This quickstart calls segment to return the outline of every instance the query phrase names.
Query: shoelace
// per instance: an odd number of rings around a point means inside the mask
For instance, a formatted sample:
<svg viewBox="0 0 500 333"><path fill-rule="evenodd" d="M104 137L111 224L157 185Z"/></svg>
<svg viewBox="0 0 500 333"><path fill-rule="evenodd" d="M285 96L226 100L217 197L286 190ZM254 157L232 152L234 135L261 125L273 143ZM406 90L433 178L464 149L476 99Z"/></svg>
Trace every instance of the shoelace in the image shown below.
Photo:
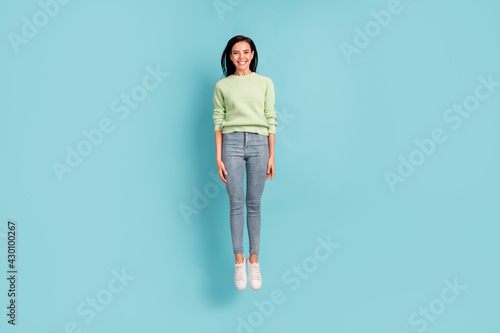
<svg viewBox="0 0 500 333"><path fill-rule="evenodd" d="M259 280L261 279L259 269L259 264L257 263L250 263L250 264L252 268L252 279L255 280Z"/></svg>
<svg viewBox="0 0 500 333"><path fill-rule="evenodd" d="M237 264L236 267L236 279L239 280L245 280L243 279L244 265L242 264Z"/></svg>

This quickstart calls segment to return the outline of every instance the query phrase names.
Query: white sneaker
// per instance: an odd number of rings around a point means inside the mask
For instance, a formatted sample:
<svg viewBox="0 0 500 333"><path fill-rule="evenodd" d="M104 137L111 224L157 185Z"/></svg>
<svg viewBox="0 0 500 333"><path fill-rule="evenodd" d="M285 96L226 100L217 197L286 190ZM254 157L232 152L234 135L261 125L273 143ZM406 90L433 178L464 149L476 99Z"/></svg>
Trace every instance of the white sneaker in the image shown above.
<svg viewBox="0 0 500 333"><path fill-rule="evenodd" d="M259 263L250 263L249 258L247 258L246 261L249 271L249 283L252 289L257 290L261 288L262 284L262 280L260 272Z"/></svg>
<svg viewBox="0 0 500 333"><path fill-rule="evenodd" d="M235 285L238 290L242 291L246 288L247 284L247 277L245 263L245 257L243 262L239 264L235 261L235 272L234 279Z"/></svg>

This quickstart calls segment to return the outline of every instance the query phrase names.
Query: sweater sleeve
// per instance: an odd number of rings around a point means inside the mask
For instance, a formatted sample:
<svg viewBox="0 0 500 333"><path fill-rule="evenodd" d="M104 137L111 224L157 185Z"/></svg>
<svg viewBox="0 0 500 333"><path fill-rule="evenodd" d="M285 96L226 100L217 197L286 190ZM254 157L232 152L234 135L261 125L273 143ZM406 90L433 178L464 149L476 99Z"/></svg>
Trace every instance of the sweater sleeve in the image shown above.
<svg viewBox="0 0 500 333"><path fill-rule="evenodd" d="M218 84L215 85L213 100L214 104L213 120L214 120L215 131L222 131L222 127L221 124L222 122L225 118L225 114L226 112L224 98Z"/></svg>
<svg viewBox="0 0 500 333"><path fill-rule="evenodd" d="M277 119L276 112L274 108L275 104L275 95L274 86L272 80L269 79L269 80L266 91L265 102L265 108L264 112L265 116L267 122L270 126L268 130L268 133L273 134L277 133L276 132L276 126L278 125L276 119Z"/></svg>

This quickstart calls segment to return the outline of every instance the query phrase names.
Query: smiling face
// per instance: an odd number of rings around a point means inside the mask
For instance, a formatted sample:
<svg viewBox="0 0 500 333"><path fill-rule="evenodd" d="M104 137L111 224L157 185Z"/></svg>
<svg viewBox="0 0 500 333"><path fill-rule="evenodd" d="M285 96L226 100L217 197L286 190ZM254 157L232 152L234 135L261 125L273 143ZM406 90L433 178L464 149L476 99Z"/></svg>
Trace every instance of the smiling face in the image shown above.
<svg viewBox="0 0 500 333"><path fill-rule="evenodd" d="M236 72L242 73L247 72L252 59L254 55L254 51L251 51L251 48L248 42L241 42L235 43L232 49L231 53L230 58L236 68Z"/></svg>

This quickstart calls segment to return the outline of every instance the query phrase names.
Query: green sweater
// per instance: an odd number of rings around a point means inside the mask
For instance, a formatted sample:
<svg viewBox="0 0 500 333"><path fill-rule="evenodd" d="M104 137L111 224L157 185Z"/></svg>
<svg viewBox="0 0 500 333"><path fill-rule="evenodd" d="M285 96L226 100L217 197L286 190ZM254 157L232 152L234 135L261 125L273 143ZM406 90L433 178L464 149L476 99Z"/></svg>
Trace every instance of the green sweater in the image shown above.
<svg viewBox="0 0 500 333"><path fill-rule="evenodd" d="M214 108L213 118L215 127L215 131L222 131L222 133L229 133L237 131L252 132L267 136L270 133L275 133L275 127L278 125L276 121L276 112L274 108L275 100L274 86L272 80L253 71L251 74L240 76L231 75L220 80L216 83L213 96Z"/></svg>

